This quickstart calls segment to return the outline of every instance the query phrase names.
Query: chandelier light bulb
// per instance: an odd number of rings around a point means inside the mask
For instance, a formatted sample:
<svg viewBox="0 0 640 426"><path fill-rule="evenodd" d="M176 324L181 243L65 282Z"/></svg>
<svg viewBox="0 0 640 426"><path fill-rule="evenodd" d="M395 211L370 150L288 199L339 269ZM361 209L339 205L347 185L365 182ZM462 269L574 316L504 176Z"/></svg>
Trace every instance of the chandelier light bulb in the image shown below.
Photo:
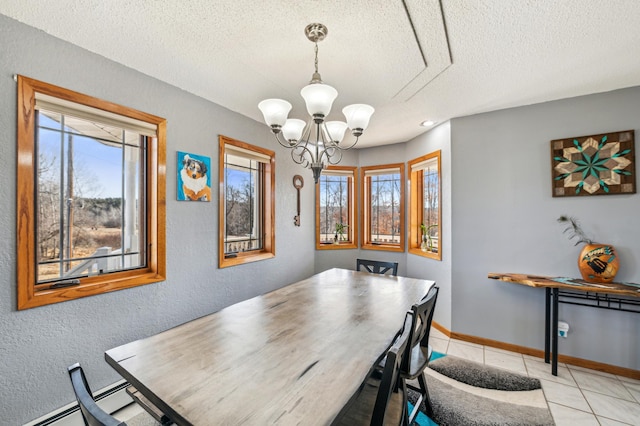
<svg viewBox="0 0 640 426"><path fill-rule="evenodd" d="M280 129L285 123L292 106L289 102L281 99L267 99L260 102L257 107L262 111L265 122L269 127Z"/></svg>

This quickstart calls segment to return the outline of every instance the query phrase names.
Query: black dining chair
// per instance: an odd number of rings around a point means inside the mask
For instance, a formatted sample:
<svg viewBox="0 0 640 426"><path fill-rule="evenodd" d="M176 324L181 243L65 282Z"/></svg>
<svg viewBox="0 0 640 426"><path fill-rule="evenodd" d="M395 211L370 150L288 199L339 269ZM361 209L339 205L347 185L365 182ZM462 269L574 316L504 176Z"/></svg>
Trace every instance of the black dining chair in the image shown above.
<svg viewBox="0 0 640 426"><path fill-rule="evenodd" d="M68 372L71 380L72 386L76 396L84 422L85 426L126 426L126 423L115 418L103 410L95 403L85 375L79 362L68 367Z"/></svg>
<svg viewBox="0 0 640 426"><path fill-rule="evenodd" d="M414 404L414 408L409 415L409 424L411 424L418 413L420 405L424 401L427 415L432 418L433 412L430 400L424 372L432 356L432 348L428 345L429 334L438 294L440 288L433 286L419 303L413 305L411 309L413 321L410 331L409 344L409 349L407 350L401 364L400 375L404 380L412 380L417 378L419 387L407 383L407 387L420 393L418 401Z"/></svg>
<svg viewBox="0 0 640 426"><path fill-rule="evenodd" d="M405 354L409 350L408 345L411 328L413 321L413 313L407 312L403 328L394 341L390 349L386 352L384 365L381 376L373 374L369 377L356 397L355 401L349 406L344 414L336 424L344 426L370 425L374 426L391 425L408 426L407 401L406 383L400 375L400 367Z"/></svg>
<svg viewBox="0 0 640 426"><path fill-rule="evenodd" d="M397 276L398 262L392 262L380 261L361 259L357 259L356 264L356 271L362 271L364 267L364 271L377 274L385 274L390 271L391 271L390 275Z"/></svg>

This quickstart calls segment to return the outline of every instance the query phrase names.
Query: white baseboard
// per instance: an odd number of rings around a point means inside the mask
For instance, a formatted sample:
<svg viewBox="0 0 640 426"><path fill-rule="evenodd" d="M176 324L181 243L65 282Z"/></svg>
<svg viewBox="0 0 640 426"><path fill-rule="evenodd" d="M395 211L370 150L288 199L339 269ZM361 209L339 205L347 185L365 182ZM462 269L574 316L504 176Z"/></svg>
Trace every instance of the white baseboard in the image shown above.
<svg viewBox="0 0 640 426"><path fill-rule="evenodd" d="M23 426L84 426L84 424L77 402L73 402L28 423ZM93 393L96 395L96 402L105 412L112 413L132 403L132 398L126 393L125 388L126 381L122 380Z"/></svg>

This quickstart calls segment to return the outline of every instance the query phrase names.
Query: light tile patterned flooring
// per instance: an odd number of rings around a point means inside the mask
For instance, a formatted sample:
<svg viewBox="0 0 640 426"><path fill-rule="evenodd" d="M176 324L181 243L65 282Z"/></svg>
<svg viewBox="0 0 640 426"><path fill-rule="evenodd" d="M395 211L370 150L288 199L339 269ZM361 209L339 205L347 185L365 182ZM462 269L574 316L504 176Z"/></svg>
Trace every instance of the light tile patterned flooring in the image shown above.
<svg viewBox="0 0 640 426"><path fill-rule="evenodd" d="M557 426L597 426L640 425L640 380L632 379L561 363L558 364L558 376L552 376L550 364L546 364L543 359L449 338L438 330L431 328L430 341L433 350L540 379L548 405Z"/></svg>

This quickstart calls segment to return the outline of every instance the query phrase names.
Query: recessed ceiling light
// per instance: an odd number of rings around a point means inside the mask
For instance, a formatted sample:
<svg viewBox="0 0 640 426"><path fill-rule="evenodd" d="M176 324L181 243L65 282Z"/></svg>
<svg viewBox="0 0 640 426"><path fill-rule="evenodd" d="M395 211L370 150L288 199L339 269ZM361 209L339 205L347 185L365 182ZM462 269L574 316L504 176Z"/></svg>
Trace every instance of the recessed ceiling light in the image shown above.
<svg viewBox="0 0 640 426"><path fill-rule="evenodd" d="M423 122L422 121L421 126L426 127L432 126L432 125L436 123L432 120L427 120Z"/></svg>

